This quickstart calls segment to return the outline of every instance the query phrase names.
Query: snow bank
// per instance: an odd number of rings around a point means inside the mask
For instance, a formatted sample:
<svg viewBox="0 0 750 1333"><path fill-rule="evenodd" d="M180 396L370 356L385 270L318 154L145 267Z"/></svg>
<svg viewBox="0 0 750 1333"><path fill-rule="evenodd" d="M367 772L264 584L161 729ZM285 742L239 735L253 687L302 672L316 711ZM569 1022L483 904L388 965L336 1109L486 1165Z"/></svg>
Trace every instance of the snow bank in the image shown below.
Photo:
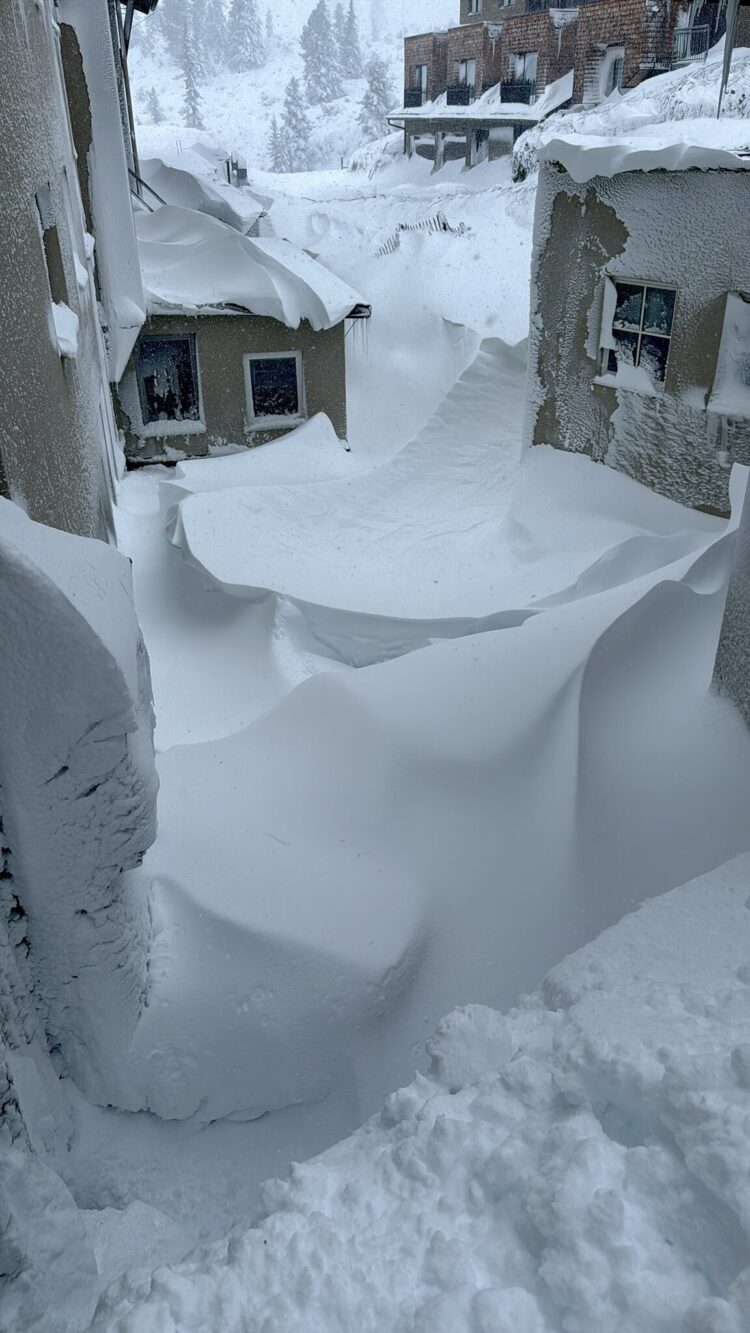
<svg viewBox="0 0 750 1333"><path fill-rule="evenodd" d="M556 968L540 990L505 1017L472 1005L450 1014L429 1043L430 1070L389 1098L383 1111L346 1141L265 1188L265 1217L251 1230L153 1275L127 1278L101 1301L93 1329L203 1330L219 1321L226 1332L254 1327L294 1333L333 1333L334 1329L413 1330L417 1333L596 1333L617 1328L620 1333L739 1333L750 1325L750 1220L747 1197L746 1103L750 1076L750 858L746 856L643 907Z"/></svg>
<svg viewBox="0 0 750 1333"><path fill-rule="evenodd" d="M237 305L257 315L273 318L295 329L305 319L315 330L331 328L342 321L364 299L320 263L288 242L278 239L254 239L242 234L217 219L191 209L165 206L152 213L141 213L135 216L143 277L151 309L203 307Z"/></svg>
<svg viewBox="0 0 750 1333"><path fill-rule="evenodd" d="M222 473L252 478L251 462L215 463L206 487L180 500L172 519L172 539L192 562L226 592L253 600L271 592L294 601L318 643L339 660L358 667L401 654L440 638L452 638L517 624L534 612L531 605L569 585L612 544L639 531L667 535L691 525L682 509L633 485L614 483L598 469L549 457L526 460L519 484L519 426L525 385L523 351L486 339L477 357L418 436L390 462L356 477L308 486L209 489ZM652 556L656 566L663 557L657 543ZM466 420L473 422L469 440L464 437ZM693 530L699 535L706 520L700 519Z"/></svg>
<svg viewBox="0 0 750 1333"><path fill-rule="evenodd" d="M537 168L539 157L563 162L579 180L588 180L594 175L612 175L626 170L747 168L747 160L736 155L750 148L750 52L738 50L733 57L732 72L720 120L716 119L723 54L721 46L712 51L704 65L696 63L646 80L623 95L616 93L594 109L555 113L520 138L514 150L514 175L526 175ZM552 141L558 141L553 152Z"/></svg>
<svg viewBox="0 0 750 1333"><path fill-rule="evenodd" d="M58 350L61 356L71 359L76 359L78 351L79 320L77 314L66 304L52 302L52 317L55 341Z"/></svg>
<svg viewBox="0 0 750 1333"><path fill-rule="evenodd" d="M0 791L2 795L2 838L9 867L10 919L16 938L11 940L33 1001L33 1016L64 1069L93 1100L112 1101L117 1075L117 1044L137 1021L146 995L146 957L149 935L147 904L123 872L138 864L154 836L156 779L153 761L148 663L134 614L128 562L111 548L32 523L15 505L0 500L0 621L0 670L5 683L0 704Z"/></svg>

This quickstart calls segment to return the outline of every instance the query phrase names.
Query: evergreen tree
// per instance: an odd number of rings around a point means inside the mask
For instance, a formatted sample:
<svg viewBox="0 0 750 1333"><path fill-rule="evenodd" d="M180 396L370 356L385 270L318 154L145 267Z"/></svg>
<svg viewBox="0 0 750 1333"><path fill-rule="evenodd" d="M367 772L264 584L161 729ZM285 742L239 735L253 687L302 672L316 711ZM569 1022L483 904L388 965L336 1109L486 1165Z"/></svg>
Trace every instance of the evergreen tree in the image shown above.
<svg viewBox="0 0 750 1333"><path fill-rule="evenodd" d="M338 50L326 0L319 0L302 31L301 43L304 66L305 85L309 104L317 104L333 100L341 96L343 92Z"/></svg>
<svg viewBox="0 0 750 1333"><path fill-rule="evenodd" d="M265 29L267 46L269 49L275 38L275 30L272 10L270 8L266 10Z"/></svg>
<svg viewBox="0 0 750 1333"><path fill-rule="evenodd" d="M206 72L216 72L225 68L227 63L228 38L227 31L227 18L224 0L198 0L193 14L196 21L196 38L203 56Z"/></svg>
<svg viewBox="0 0 750 1333"><path fill-rule="evenodd" d="M150 118L151 123L155 125L163 122L165 118L156 88L152 86L147 95L146 100L146 110Z"/></svg>
<svg viewBox="0 0 750 1333"><path fill-rule="evenodd" d="M360 78L363 70L363 60L360 42L358 24L354 7L354 0L349 0L349 7L345 18L341 48L341 64L344 77L349 78Z"/></svg>
<svg viewBox="0 0 750 1333"><path fill-rule="evenodd" d="M288 171L298 171L310 167L311 126L307 116L299 81L296 77L292 77L287 85L284 101L284 117L280 133L281 152L286 165L284 169Z"/></svg>
<svg viewBox="0 0 750 1333"><path fill-rule="evenodd" d="M338 50L340 63L344 45L346 17L342 0L338 0L333 15L333 27L334 35Z"/></svg>
<svg viewBox="0 0 750 1333"><path fill-rule="evenodd" d="M387 67L381 57L373 56L366 66L367 87L361 104L358 121L364 133L368 139L378 138L388 132L387 115L393 104L393 92L389 81Z"/></svg>
<svg viewBox="0 0 750 1333"><path fill-rule="evenodd" d="M201 113L201 98L199 86L200 78L199 63L197 58L195 34L189 9L185 15L183 27L183 37L180 55L180 63L185 91L183 106L183 113L186 125L191 128L200 129L204 128Z"/></svg>
<svg viewBox="0 0 750 1333"><path fill-rule="evenodd" d="M269 135L268 148L270 163L270 170L277 173L281 173L289 170L289 157L284 136L281 130L276 116L273 116Z"/></svg>
<svg viewBox="0 0 750 1333"><path fill-rule="evenodd" d="M266 51L261 22L258 11L257 0L232 0L227 29L229 48L228 56L231 67L242 72L260 68L266 61Z"/></svg>

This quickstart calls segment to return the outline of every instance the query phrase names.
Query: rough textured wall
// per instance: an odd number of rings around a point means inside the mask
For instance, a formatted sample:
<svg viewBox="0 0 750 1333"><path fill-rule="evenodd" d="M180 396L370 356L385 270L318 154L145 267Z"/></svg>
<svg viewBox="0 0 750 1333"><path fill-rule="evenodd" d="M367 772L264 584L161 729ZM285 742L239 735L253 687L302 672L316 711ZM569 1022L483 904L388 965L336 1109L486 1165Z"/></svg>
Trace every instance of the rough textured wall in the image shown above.
<svg viewBox="0 0 750 1333"><path fill-rule="evenodd" d="M740 709L746 721L750 726L750 490L747 492L739 532L733 572L731 578L715 667L714 685L720 692L729 696Z"/></svg>
<svg viewBox="0 0 750 1333"><path fill-rule="evenodd" d="M345 327L342 323L329 330L315 331L305 322L295 331L271 319L244 315L219 314L199 316L150 316L144 332L148 334L169 333L195 333L205 433L199 434L139 437L134 425L140 414L132 362L119 392L126 437L126 454L131 461L142 462L161 457L174 457L174 449L187 456L203 456L214 446L263 444L284 434L285 430L245 432L246 406L243 353L302 350L308 417L320 412L328 415L338 436L345 439L347 427L346 406Z"/></svg>
<svg viewBox="0 0 750 1333"><path fill-rule="evenodd" d="M149 906L131 889L126 871L138 864L155 835L156 785L148 663L133 609L129 563L111 548L33 524L14 504L0 500L0 671L4 684L0 705L0 791L2 795L2 870L0 874L0 1001L2 1017L0 1043L16 1047L36 1035L61 1072L68 1073L91 1099L106 1104L117 1101L118 1057L146 1002ZM13 1097L0 1112L0 1120L12 1114Z"/></svg>
<svg viewBox="0 0 750 1333"><path fill-rule="evenodd" d="M64 100L57 31L50 0L34 5L21 0L6 0L0 7L0 190L3 224L0 228L0 271L3 275L2 328L0 335L0 446L6 490L35 518L68 531L89 535L106 535L109 521L109 501L104 468L105 413L114 436L103 351L84 239L84 220ZM57 292L78 318L77 357L64 358L59 354L52 321L52 296L36 195L46 192L48 220L53 220L59 245L54 275L63 290Z"/></svg>
<svg viewBox="0 0 750 1333"><path fill-rule="evenodd" d="M545 166L539 174L532 281L528 442L585 452L596 461L605 462L679 502L725 514L729 507L728 480L732 462L750 462L750 430L738 421L722 441L719 422L704 410L714 380L727 292L750 286L750 235L744 225L748 184L743 173L723 172L629 173L579 186L557 167ZM597 384L604 275L665 283L679 289L665 393L651 396ZM714 238L721 231L726 241L718 246Z"/></svg>

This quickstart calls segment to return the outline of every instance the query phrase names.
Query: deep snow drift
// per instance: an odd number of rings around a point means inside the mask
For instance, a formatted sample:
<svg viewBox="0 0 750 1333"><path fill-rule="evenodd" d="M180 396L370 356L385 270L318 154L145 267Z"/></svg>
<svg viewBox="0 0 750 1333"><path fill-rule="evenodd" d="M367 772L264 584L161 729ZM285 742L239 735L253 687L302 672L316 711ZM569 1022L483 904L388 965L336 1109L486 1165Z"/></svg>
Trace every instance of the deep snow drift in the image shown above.
<svg viewBox="0 0 750 1333"><path fill-rule="evenodd" d="M317 1333L358 1328L365 1333L687 1333L741 1333L750 1326L750 1288L746 1118L750 1068L750 857L746 856L645 906L554 969L540 990L505 1016L476 1005L454 1011L428 1043L428 1072L389 1098L383 1111L345 1142L264 1189L265 1216L251 1231L198 1253L176 1268L134 1273L104 1299L93 1328L166 1333L211 1328Z"/></svg>

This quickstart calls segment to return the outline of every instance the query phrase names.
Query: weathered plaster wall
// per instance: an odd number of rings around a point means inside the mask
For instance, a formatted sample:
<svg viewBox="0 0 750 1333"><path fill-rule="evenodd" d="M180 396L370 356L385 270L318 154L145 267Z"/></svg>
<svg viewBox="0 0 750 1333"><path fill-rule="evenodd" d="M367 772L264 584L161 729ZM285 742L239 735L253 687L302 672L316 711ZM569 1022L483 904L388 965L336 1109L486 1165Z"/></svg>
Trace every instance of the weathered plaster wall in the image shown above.
<svg viewBox="0 0 750 1333"><path fill-rule="evenodd" d="M276 321L237 313L196 316L151 316L143 333L195 333L205 433L142 438L137 432L138 408L132 360L120 389L121 413L125 429L127 458L137 463L160 457L174 457L175 448L188 456L205 455L212 447L261 444L287 433L284 429L272 431L246 431L246 405L243 354L258 352L302 351L308 417L320 411L328 415L340 439L347 436L344 324L317 333L305 322L295 331Z"/></svg>
<svg viewBox="0 0 750 1333"><path fill-rule="evenodd" d="M715 667L714 684L719 691L732 699L741 711L746 721L750 726L750 490L748 490L738 534L734 568L731 578Z"/></svg>
<svg viewBox="0 0 750 1333"><path fill-rule="evenodd" d="M724 440L717 420L704 410L715 374L727 292L750 286L750 234L744 224L749 186L743 172L629 173L579 186L557 167L545 166L540 173L535 227L527 441L587 453L682 503L724 514L728 511L728 478L732 461L750 462L750 431L745 423L735 422ZM678 293L665 393L654 397L597 384L604 275L676 285Z"/></svg>
<svg viewBox="0 0 750 1333"><path fill-rule="evenodd" d="M64 100L57 31L49 0L37 6L8 0L0 6L0 190L3 224L0 228L0 271L3 275L0 341L0 451L6 491L36 519L75 533L106 536L110 524L109 499L104 470L104 429L101 411L111 414L101 338L84 244L84 220ZM51 325L51 294L35 195L48 186L59 242L67 303L79 318L78 358L61 359Z"/></svg>

